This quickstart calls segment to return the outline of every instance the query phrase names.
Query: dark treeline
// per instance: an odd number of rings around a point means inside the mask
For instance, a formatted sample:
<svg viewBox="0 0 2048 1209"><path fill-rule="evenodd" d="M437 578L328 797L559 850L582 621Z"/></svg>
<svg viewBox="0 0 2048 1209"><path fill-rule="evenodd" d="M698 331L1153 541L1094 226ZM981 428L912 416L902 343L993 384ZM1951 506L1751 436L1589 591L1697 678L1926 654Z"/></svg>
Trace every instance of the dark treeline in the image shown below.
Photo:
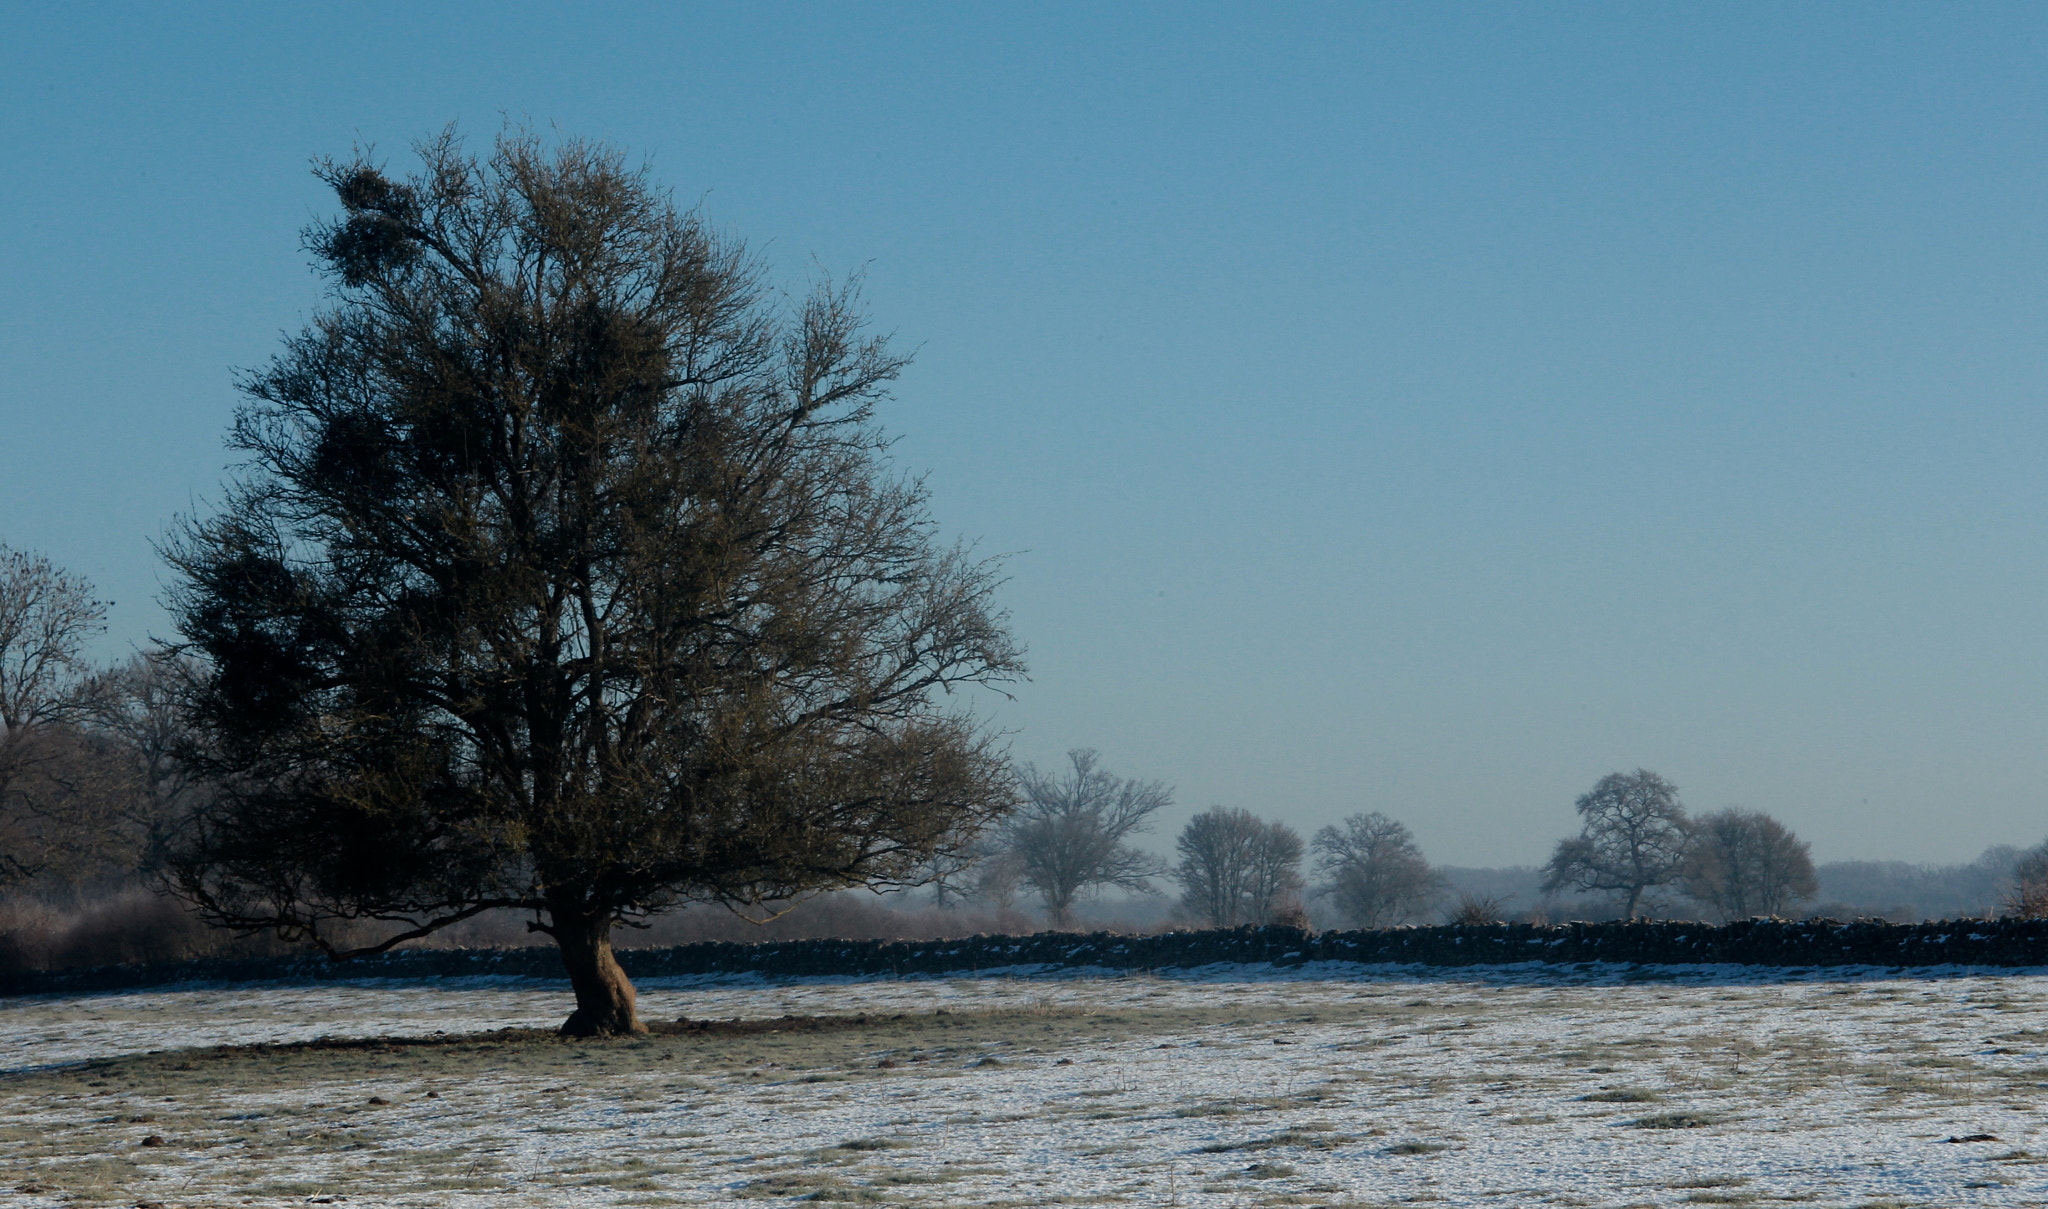
<svg viewBox="0 0 2048 1209"><path fill-rule="evenodd" d="M1850 861L1825 863L1817 867L1820 886L1810 913L1838 918L1874 917L1899 922L2016 913L2032 915L2032 911L2011 912L2009 901L2025 878L2019 866L2029 854L2006 844L1991 847L1970 863L1943 865L1916 864L1900 861Z"/></svg>

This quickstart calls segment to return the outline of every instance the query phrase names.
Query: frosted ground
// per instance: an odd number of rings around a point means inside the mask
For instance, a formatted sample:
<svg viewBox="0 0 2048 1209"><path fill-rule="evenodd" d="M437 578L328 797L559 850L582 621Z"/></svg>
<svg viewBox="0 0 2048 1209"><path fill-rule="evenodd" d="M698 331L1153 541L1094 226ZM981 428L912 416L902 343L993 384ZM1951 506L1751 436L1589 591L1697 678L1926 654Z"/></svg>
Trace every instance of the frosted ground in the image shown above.
<svg viewBox="0 0 2048 1209"><path fill-rule="evenodd" d="M156 990L0 1001L0 1207L84 1204L556 1206L833 1202L945 1206L1077 1204L1320 1205L2048 1204L2048 971L1809 972L1600 966L1446 971L1313 964L1286 970L1232 965L1157 977L1066 971L927 980L652 979L641 986L644 1016L756 1022L613 1043L564 1042L525 1029L557 1023L570 1006L559 984L504 980Z"/></svg>

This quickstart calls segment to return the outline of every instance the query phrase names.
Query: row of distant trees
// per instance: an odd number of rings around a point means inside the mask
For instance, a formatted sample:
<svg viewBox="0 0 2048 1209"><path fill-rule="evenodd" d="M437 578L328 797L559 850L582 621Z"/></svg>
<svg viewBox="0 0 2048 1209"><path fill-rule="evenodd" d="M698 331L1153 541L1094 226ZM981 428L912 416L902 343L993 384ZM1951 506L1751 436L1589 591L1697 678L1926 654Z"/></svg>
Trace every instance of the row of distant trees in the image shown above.
<svg viewBox="0 0 2048 1209"><path fill-rule="evenodd" d="M1175 841L1175 863L1162 862L1129 842L1173 799L1163 783L1121 778L1103 769L1096 752L1077 749L1057 773L1021 768L1022 807L968 855L933 873L939 904L977 900L1008 908L1026 893L1038 898L1055 925L1071 924L1080 895L1106 889L1153 893L1155 879L1178 883L1182 917L1218 927L1303 918L1306 900L1319 899L1351 927L1373 928L1419 921L1446 904L1448 880L1432 867L1406 825L1380 812L1356 814L1317 831L1307 843L1294 828L1245 810L1216 806L1191 818ZM1581 832L1558 841L1543 870L1542 891L1550 895L1575 892L1605 897L1624 918L1687 904L1724 920L1788 914L1813 898L1820 886L1808 843L1766 812L1736 808L1690 816L1671 783L1653 771L1607 774L1576 802ZM2018 856L2003 905L2008 915L2048 916L2048 844ZM1448 904L1444 919L1488 923L1504 913L1500 901L1466 893Z"/></svg>
<svg viewBox="0 0 2048 1209"><path fill-rule="evenodd" d="M1162 782L1122 778L1102 768L1097 751L1077 748L1056 772L1026 764L1017 770L1022 800L1013 814L968 856L951 858L930 873L939 904L978 901L1007 909L1027 894L1038 898L1050 920L1061 927L1072 923L1081 896L1110 888L1149 894L1159 878L1178 883L1183 916L1216 927L1305 919L1304 896L1327 895L1345 919L1363 928L1401 922L1434 898L1442 886L1404 825L1377 812L1352 816L1340 827L1323 827L1307 845L1293 827L1238 808L1214 806L1190 819L1175 842L1176 861L1169 864L1130 843L1173 798ZM1314 852L1314 885L1303 874L1304 857Z"/></svg>
<svg viewBox="0 0 2048 1209"><path fill-rule="evenodd" d="M1380 812L1356 814L1305 839L1292 826L1237 808L1213 806L1185 824L1169 864L1132 843L1173 800L1165 783L1115 776L1084 748L1055 770L1018 767L1019 805L998 827L939 856L925 872L941 908L969 901L1006 909L1035 898L1055 926L1070 926L1084 897L1105 890L1150 893L1159 879L1178 885L1180 915L1219 928L1303 917L1308 900L1320 900L1351 927L1379 927L1417 921L1445 904L1447 886L1403 823ZM183 733L175 698L176 660L139 654L120 666L94 667L83 657L88 641L103 630L105 607L88 583L34 554L0 548L0 893L31 884L72 888L158 874L178 821L205 793L175 755ZM1653 771L1609 773L1576 802L1581 832L1558 842L1543 872L1543 891L1609 895L1624 917L1637 917L1671 890L1723 919L1788 913L1819 889L1809 845L1767 812L1739 809L1689 816L1674 785ZM2005 908L2015 915L2048 916L2048 845L2019 856ZM1468 895L1451 904L1445 917L1480 922L1500 914L1499 902Z"/></svg>
<svg viewBox="0 0 2048 1209"><path fill-rule="evenodd" d="M1220 805L1193 816L1177 838L1171 864L1131 843L1173 799L1166 784L1111 774L1092 750L1075 750L1057 770L1018 767L1019 806L1000 826L972 842L952 846L926 870L940 907L971 901L1006 909L1035 898L1056 926L1072 925L1083 897L1108 889L1150 893L1161 879L1178 885L1180 915L1219 928L1303 917L1308 900L1320 900L1351 927L1379 927L1417 921L1445 904L1447 886L1403 823L1380 812L1356 814L1305 839L1291 825ZM0 548L0 893L30 884L76 888L158 874L176 824L204 793L175 756L182 732L173 689L180 666L160 655L97 668L83 657L88 641L103 630L105 607L89 584L38 555ZM1544 869L1543 891L1608 895L1626 918L1638 916L1671 891L1725 920L1788 913L1817 894L1818 883L1809 845L1767 812L1738 809L1689 816L1674 785L1653 771L1607 774L1576 803L1581 832L1558 842ZM2005 907L2012 915L2048 916L2048 845L2019 856ZM1450 905L1445 917L1481 921L1502 913L1495 901L1467 895Z"/></svg>

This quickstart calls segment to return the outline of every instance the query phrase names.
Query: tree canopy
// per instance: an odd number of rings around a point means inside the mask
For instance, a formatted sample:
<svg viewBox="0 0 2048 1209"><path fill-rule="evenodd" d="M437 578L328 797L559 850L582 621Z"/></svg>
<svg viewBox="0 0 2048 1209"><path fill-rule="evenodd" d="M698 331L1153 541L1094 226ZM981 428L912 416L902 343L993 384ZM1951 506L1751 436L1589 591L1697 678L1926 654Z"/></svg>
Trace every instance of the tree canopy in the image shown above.
<svg viewBox="0 0 2048 1209"><path fill-rule="evenodd" d="M363 154L318 168L341 212L307 229L306 244L330 282L332 302L265 367L245 375L230 444L248 459L216 514L186 521L166 544L182 650L200 662L183 701L197 736L190 762L217 786L175 856L176 886L215 922L307 939L339 957L380 950L494 908L519 910L561 947L578 999L565 1031L598 1035L638 1029L632 990L610 952L612 926L684 903L775 904L821 889L902 883L1011 807L1015 792L997 740L948 694L1021 676L1022 655L993 599L998 568L938 539L922 484L892 472L874 410L907 361L869 331L854 286L828 283L791 305L766 286L760 264L605 145L507 132L480 158L451 130L416 147L423 170L398 179Z"/></svg>

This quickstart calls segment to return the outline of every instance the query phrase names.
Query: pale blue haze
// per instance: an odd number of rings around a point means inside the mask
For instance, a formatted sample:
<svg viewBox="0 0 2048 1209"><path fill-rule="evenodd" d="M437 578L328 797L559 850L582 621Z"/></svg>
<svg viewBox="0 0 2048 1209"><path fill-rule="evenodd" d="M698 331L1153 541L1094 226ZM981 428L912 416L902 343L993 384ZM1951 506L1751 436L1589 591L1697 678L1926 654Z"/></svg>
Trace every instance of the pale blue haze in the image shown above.
<svg viewBox="0 0 2048 1209"><path fill-rule="evenodd" d="M1815 857L1950 860L2048 835L2048 363L2048 9L2023 5L305 5L68 7L5 3L0 24L0 538L86 572L117 600L107 654L165 631L150 540L219 484L232 367L259 364L320 300L295 232L329 207L306 163L367 140L403 168L407 142L452 120L486 140L504 114L620 143L775 263L784 281L864 266L877 321L920 352L890 419L946 527L1014 555L1008 600L1035 671L1014 702L984 703L1032 760L1091 744L1114 770L1172 781L1186 810L1225 802L1313 826L1371 808L1408 820L1433 859L1462 864L1536 863L1572 824L1571 799L1614 768L1656 768L1697 808L1766 808L1814 841Z"/></svg>

